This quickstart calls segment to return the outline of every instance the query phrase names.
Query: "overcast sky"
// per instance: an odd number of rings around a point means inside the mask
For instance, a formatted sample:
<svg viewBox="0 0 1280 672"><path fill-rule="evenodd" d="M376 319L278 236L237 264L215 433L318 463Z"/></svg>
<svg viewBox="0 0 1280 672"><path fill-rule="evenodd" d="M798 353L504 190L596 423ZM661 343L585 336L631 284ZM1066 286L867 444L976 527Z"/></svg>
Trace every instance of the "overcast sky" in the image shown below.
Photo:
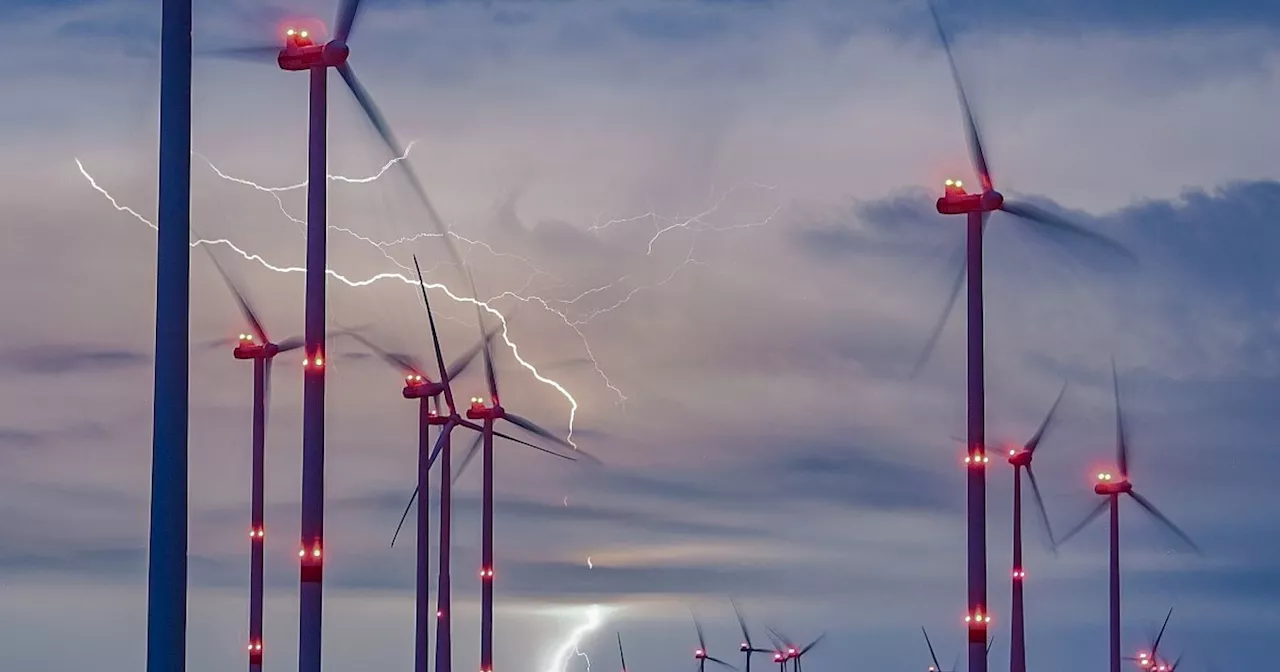
<svg viewBox="0 0 1280 672"><path fill-rule="evenodd" d="M574 628L603 619L580 643L595 670L618 669L612 632L621 630L635 671L693 666L690 607L704 616L712 651L740 663L729 597L740 599L761 640L767 623L800 641L828 632L811 669L922 670L929 662L918 627L928 627L946 667L964 640L963 401L963 317L954 315L928 368L909 378L954 277L962 225L932 210L944 177L972 180L953 85L922 1L460 1L370 0L353 37L351 62L411 150L407 155L474 266L482 296L505 315L520 358L565 391L537 380L508 347L498 355L506 407L567 433L607 464L588 469L504 445L497 467L497 667L503 670L586 671L584 657L552 658ZM1054 529L1069 529L1095 504L1090 480L1115 454L1110 359L1115 357L1131 428L1133 483L1206 549L1196 557L1132 506L1124 508L1124 648L1135 653L1172 605L1166 649L1197 670L1259 664L1280 624L1276 412L1280 389L1279 250L1280 151L1280 11L1257 2L954 1L943 3L999 187L1124 241L1141 259L1136 271L1102 268L1002 214L991 218L987 247L987 433L993 449L1028 439L1066 380L1060 421L1036 461ZM4 245L0 245L0 391L0 655L14 671L137 671L144 663L154 283L158 0L5 0L0 131ZM412 543L387 544L413 485L415 408L400 398L400 374L340 339L330 345L325 662L330 670L408 667L412 656ZM303 235L306 124L306 79L271 65L196 59L192 226L252 297L277 341L302 329ZM204 252L192 251L190 671L211 672L244 664L251 370L216 341L246 328ZM416 253L433 279L463 294L458 280L418 203L339 81L330 76L330 169L330 201L330 327L361 325L386 348L428 355L424 315L402 275ZM1097 523L1054 555L1027 514L1028 660L1039 669L1099 669L1106 659L1106 529ZM268 458L266 664L275 670L296 665L301 389L293 353L275 366ZM197 2L196 49L273 42L289 16L333 16L333 2ZM458 481L455 666L476 665L479 469ZM1007 665L1011 468L993 459L988 499L995 670ZM477 338L472 309L437 294L446 348L458 353ZM474 372L457 384L463 398L483 385Z"/></svg>

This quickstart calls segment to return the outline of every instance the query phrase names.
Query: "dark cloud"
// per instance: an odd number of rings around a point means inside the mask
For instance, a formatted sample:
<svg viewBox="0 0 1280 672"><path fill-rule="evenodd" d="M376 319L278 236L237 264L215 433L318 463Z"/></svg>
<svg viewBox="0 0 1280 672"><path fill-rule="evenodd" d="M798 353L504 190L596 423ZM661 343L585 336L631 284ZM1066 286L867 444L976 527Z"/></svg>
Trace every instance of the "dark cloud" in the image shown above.
<svg viewBox="0 0 1280 672"><path fill-rule="evenodd" d="M150 356L142 351L119 349L102 349L70 344L50 344L44 345L13 348L0 352L0 370L21 374L56 374L109 371L140 366L150 362Z"/></svg>

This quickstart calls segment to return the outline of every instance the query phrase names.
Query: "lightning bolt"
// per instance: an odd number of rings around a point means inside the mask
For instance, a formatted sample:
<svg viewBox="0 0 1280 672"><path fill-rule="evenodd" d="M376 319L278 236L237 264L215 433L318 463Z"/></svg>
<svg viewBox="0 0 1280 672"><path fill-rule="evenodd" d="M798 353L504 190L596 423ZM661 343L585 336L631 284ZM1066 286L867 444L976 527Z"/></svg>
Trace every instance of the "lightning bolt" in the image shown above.
<svg viewBox="0 0 1280 672"><path fill-rule="evenodd" d="M585 659L586 671L590 672L590 658L579 649L579 645L586 636L601 626L604 620L604 613L600 605L591 605L585 609L585 622L570 632L562 643L556 648L546 672L566 672L571 659L576 656Z"/></svg>
<svg viewBox="0 0 1280 672"><path fill-rule="evenodd" d="M541 374L536 367L521 356L517 345L511 340L505 316L486 302L474 297L469 297L456 294L445 285L436 283L425 283L427 289L440 289L451 299L457 302L475 305L496 317L501 323L501 334L504 342L520 365L530 372L536 380L553 388L570 403L567 439L574 446L572 437L578 402L562 384ZM190 243L191 247L202 245L225 245L245 259L256 262L269 270L281 273L305 273L305 267L287 267L274 265L259 255L250 253L227 239L199 239ZM408 285L418 286L417 281L399 273L379 273L361 280L353 280L332 269L326 269L327 275L353 288L365 287L384 280L399 280ZM77 157L75 161L80 172L94 189L104 196L117 211L129 214L154 230L159 230L155 224L130 207L120 204L84 167Z"/></svg>
<svg viewBox="0 0 1280 672"><path fill-rule="evenodd" d="M656 232L649 242L647 255L651 255L654 243L664 234L677 228L692 229L695 234L685 258L663 278L651 284L631 287L623 296L607 306L594 308L571 317L567 311L588 298L617 288L627 280L627 275L567 299L551 299L524 293L539 276L545 276L560 284L564 283L523 256L497 250L487 243L449 231L445 234L426 232L384 241L375 240L348 228L329 224L328 229L349 236L374 248L403 273L381 273L362 279L354 280L327 268L328 275L352 287L364 287L379 281L399 279L407 284L416 285L411 268L393 257L388 250L395 246L427 238L448 235L472 248L481 248L493 256L517 259L533 272L519 290L502 292L485 300L457 295L441 284L428 284L428 288L441 288L453 300L480 306L501 321L503 339L521 365L539 381L556 389L571 405L567 434L571 443L578 403L560 383L544 377L532 364L520 357L517 346L510 338L505 317L490 305L496 300L508 298L527 303L535 303L556 317L577 334L597 377L616 395L618 404L625 404L627 397L610 379L598 362L582 327L599 316L615 311L628 303L640 293L662 287L672 281L688 266L703 263L694 257L697 232L703 230L722 231L766 225L773 220L780 208L776 208L764 220L723 226L710 224L706 219L718 210L738 187L734 187L716 197L712 188L713 204L692 217L665 217L653 211L640 216L613 220L587 230L600 230L611 225L651 219L655 224ZM268 186L228 174L203 155L193 152L220 178L271 195L282 215L305 230L305 221L291 214L279 194L306 188L307 181L281 186ZM254 261L274 272L305 272L303 268L275 266L259 255L249 253L227 239L194 241L192 245L225 245L247 260ZM390 160L374 173L363 177L327 175L330 180L353 184L367 184L384 176L396 163L406 160L417 140L407 146L404 153ZM122 205L89 174L77 158L77 167L91 186L105 197L117 211L125 212L154 229L155 225L133 209ZM756 188L773 191L776 187L751 183Z"/></svg>

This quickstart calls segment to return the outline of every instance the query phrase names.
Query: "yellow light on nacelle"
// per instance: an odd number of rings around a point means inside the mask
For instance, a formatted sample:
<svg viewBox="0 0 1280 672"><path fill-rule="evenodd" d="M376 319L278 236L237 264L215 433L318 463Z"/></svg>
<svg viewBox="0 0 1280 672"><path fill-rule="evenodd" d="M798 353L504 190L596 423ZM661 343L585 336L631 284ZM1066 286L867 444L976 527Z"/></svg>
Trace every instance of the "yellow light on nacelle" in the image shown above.
<svg viewBox="0 0 1280 672"><path fill-rule="evenodd" d="M308 36L308 32L304 30L299 33L300 38L307 38Z"/></svg>
<svg viewBox="0 0 1280 672"><path fill-rule="evenodd" d="M944 183L945 186L949 187L954 185L955 181L951 179L947 179Z"/></svg>
<svg viewBox="0 0 1280 672"><path fill-rule="evenodd" d="M291 28L286 31L286 35L290 37L294 36L294 35L298 32Z"/></svg>
<svg viewBox="0 0 1280 672"><path fill-rule="evenodd" d="M954 187L960 188L964 185L963 184L962 182L958 180L957 179L954 183Z"/></svg>

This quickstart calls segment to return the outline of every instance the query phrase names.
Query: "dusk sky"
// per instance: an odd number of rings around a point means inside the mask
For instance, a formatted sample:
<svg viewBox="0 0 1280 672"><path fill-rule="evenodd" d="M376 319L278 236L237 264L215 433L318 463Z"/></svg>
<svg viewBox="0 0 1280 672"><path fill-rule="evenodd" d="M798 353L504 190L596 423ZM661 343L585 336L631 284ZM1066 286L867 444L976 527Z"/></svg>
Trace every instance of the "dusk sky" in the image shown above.
<svg viewBox="0 0 1280 672"><path fill-rule="evenodd" d="M964 223L933 210L945 177L973 180L953 83L923 0L490 0L369 0L351 41L351 63L380 104L476 275L481 296L510 318L508 336L543 383L507 347L497 351L506 407L573 438L605 466L571 465L510 444L498 456L496 668L505 672L618 670L613 632L622 631L632 672L694 668L691 607L703 617L712 652L741 665L730 597L740 600L760 640L768 624L801 641L827 633L810 670L925 670L924 625L947 667L964 642L964 388L964 314L954 314L927 369L910 377L955 276ZM1280 268L1271 257L1280 249L1280 5L1246 0L955 0L942 2L998 187L1123 241L1141 260L1128 272L1093 263L1004 214L991 217L986 248L988 443L992 451L1029 438L1066 381L1059 423L1038 452L1036 469L1055 531L1068 530L1094 506L1093 475L1114 460L1113 356L1131 429L1133 484L1204 547L1196 556L1134 506L1122 506L1125 652L1137 652L1174 607L1162 652L1185 652L1184 671L1261 664L1280 629L1280 445ZM159 0L1 0L0 136L4 244L0 248L0 654L4 670L126 672L144 667L154 321ZM416 407L400 397L401 377L350 339L330 341L324 662L328 670L410 669L413 653L413 536L388 544L414 483ZM277 341L302 330L305 200L307 78L265 64L197 57L194 72L192 227L245 289ZM251 368L218 342L247 328L203 250L192 249L189 671L214 672L243 666L247 607ZM426 215L335 74L330 75L330 182L329 327L359 326L385 348L429 355L425 316L407 277L416 253L433 281L466 293ZM1106 525L1094 524L1054 554L1030 509L1026 510L1028 661L1037 670L1101 669L1107 659ZM267 450L267 669L296 669L301 377L296 351L276 362ZM274 42L291 17L333 17L335 2L196 1L196 51ZM477 667L479 461L458 481L454 577L456 670ZM993 458L988 484L992 669L1008 669L1011 467ZM447 358L478 338L473 309L434 292ZM484 386L477 366L455 385L464 399ZM589 622L579 650L556 660L557 646Z"/></svg>

